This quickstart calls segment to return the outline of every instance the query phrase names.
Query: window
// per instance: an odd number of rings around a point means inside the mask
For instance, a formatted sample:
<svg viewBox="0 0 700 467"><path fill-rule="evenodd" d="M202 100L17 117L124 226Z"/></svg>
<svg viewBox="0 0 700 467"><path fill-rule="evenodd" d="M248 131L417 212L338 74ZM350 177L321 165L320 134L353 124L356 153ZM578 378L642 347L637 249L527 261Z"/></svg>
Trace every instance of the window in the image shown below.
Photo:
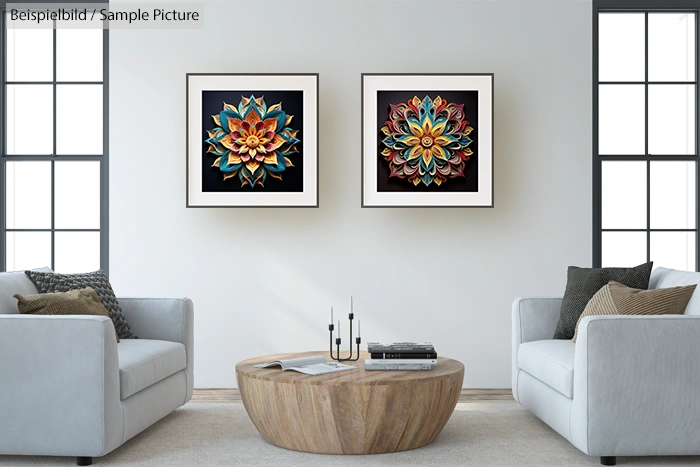
<svg viewBox="0 0 700 467"><path fill-rule="evenodd" d="M18 270L48 266L61 273L84 272L100 269L108 271L108 168L107 164L108 148L107 127L108 121L108 31L100 29L16 29L7 13L1 16L3 40L1 49L2 85L0 91L0 177L2 184L0 211L0 270Z"/></svg>
<svg viewBox="0 0 700 467"><path fill-rule="evenodd" d="M593 230L593 266L631 266L653 260L655 265L685 270L697 270L699 264L698 231L699 204L697 198L699 172L698 159L698 2L680 0L627 2L603 0L593 4Z"/></svg>

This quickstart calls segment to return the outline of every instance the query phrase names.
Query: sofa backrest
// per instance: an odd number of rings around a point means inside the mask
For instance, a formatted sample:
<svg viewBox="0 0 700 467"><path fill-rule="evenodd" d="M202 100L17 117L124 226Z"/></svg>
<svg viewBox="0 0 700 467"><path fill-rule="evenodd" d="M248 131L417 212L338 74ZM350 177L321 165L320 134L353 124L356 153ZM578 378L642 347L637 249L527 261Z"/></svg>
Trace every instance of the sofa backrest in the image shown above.
<svg viewBox="0 0 700 467"><path fill-rule="evenodd" d="M659 267L653 270L650 278L649 289L654 289L672 287L695 284L700 284L700 272L695 272L676 270ZM700 287L697 287L686 308L685 315L700 315Z"/></svg>
<svg viewBox="0 0 700 467"><path fill-rule="evenodd" d="M17 271L13 272L4 272L0 273L0 314L18 314L17 299L13 298L14 294L19 294L23 295L39 293L33 282L29 278L24 271ZM49 267L36 269L37 271L46 272L53 272Z"/></svg>

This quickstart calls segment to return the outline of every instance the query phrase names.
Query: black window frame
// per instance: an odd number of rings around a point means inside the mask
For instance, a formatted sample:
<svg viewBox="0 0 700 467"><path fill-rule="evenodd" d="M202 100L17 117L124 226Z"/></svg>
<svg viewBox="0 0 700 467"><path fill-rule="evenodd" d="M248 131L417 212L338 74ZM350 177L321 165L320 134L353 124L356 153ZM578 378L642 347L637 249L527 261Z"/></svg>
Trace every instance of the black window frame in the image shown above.
<svg viewBox="0 0 700 467"><path fill-rule="evenodd" d="M695 232L695 270L700 270L700 191L700 16L700 6L697 0L593 0L592 9L592 42L593 46L592 55L592 124L593 199L592 266L602 267L602 234L607 231L616 232L646 232L646 260L651 261L651 232ZM664 13L662 12L695 13L695 77L693 82L676 82L672 84L689 84L695 86L695 155L650 155L648 149L649 136L648 121L648 94L650 82L648 78L648 13ZM599 13L645 13L645 81L628 84L643 84L645 88L645 155L599 155L598 136L599 114L598 90L600 84L624 84L624 82L599 81L598 68L599 52L598 47ZM646 229L602 229L602 165L603 161L646 161L646 198ZM650 212L651 198L651 164L655 161L695 161L695 227L691 229L652 229ZM650 84L662 84L654 81Z"/></svg>
<svg viewBox="0 0 700 467"><path fill-rule="evenodd" d="M0 260L0 271L6 271L6 241L8 232L51 232L51 268L55 269L55 232L100 232L100 268L105 274L109 275L109 28L103 29L103 74L102 81L57 81L56 70L56 28L53 29L53 76L51 81L31 82L7 81L7 55L6 51L7 37L6 18L7 4L14 2L0 1L0 33L2 37L0 44L0 187ZM6 144L6 87L9 84L53 85L53 155L8 155ZM56 95L57 85L102 85L103 95L103 146L101 155L56 155ZM55 194L54 174L56 161L100 161L100 229L56 229L54 220L55 206L54 202ZM6 229L6 165L7 161L51 161L51 229ZM66 3L59 0L44 0L43 3ZM71 0L72 3L90 3L90 0Z"/></svg>

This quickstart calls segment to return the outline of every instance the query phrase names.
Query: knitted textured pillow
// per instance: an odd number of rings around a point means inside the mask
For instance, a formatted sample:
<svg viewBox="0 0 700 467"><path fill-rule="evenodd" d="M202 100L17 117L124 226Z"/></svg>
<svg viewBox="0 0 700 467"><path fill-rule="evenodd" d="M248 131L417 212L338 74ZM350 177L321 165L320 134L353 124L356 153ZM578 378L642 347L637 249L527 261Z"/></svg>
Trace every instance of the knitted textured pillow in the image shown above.
<svg viewBox="0 0 700 467"><path fill-rule="evenodd" d="M82 289L74 290L67 292L21 295L16 293L14 296L18 301L18 309L21 314L46 315L88 315L109 317L109 313L102 304L96 292L90 287ZM116 341L119 342L119 338L115 333Z"/></svg>
<svg viewBox="0 0 700 467"><path fill-rule="evenodd" d="M598 291L588 303L578 321L572 342L576 342L579 326L583 318L587 316L612 315L648 315L683 314L690 299L697 285L680 286L668 288L645 290L630 288L613 280Z"/></svg>
<svg viewBox="0 0 700 467"><path fill-rule="evenodd" d="M33 281L40 293L68 292L68 291L90 287L94 289L103 305L107 310L116 330L117 334L120 339L130 339L137 338L132 333L128 323L123 313L111 286L105 274L101 271L79 274L69 274L47 273L29 270L24 273Z"/></svg>
<svg viewBox="0 0 700 467"><path fill-rule="evenodd" d="M569 266L566 289L560 310L560 316L553 339L573 339L576 325L587 304L593 296L598 291L611 280L615 281L632 288L647 290L653 263L649 262L632 268L581 268Z"/></svg>

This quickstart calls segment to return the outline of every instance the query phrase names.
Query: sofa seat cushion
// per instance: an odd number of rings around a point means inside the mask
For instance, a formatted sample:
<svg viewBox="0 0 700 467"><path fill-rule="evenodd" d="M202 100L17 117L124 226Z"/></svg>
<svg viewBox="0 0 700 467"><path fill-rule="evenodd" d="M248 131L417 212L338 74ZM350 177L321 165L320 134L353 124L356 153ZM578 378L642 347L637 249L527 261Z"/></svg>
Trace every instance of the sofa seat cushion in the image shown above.
<svg viewBox="0 0 700 467"><path fill-rule="evenodd" d="M567 397L573 398L573 386L575 343L569 340L546 340L529 342L521 344L518 350L518 368L536 378Z"/></svg>
<svg viewBox="0 0 700 467"><path fill-rule="evenodd" d="M141 339L122 339L118 346L120 381L120 399L124 400L136 393L186 368L186 357L185 348L182 344L168 341Z"/></svg>

